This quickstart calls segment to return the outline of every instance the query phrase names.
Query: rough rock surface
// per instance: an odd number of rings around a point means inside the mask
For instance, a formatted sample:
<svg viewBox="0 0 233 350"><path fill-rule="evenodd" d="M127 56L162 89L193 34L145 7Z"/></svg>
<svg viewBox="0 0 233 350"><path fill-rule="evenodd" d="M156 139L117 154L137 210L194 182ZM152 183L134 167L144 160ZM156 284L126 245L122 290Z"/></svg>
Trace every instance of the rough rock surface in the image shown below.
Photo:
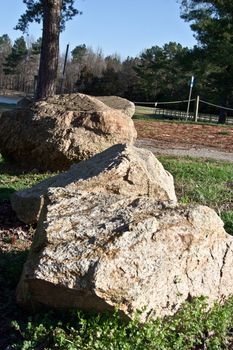
<svg viewBox="0 0 233 350"><path fill-rule="evenodd" d="M119 194L132 197L145 196L164 202L170 201L176 203L177 199L175 194L173 178L167 171L165 171L162 165L151 152L144 149L140 149L130 145L120 145L115 145L90 159L74 165L66 172L43 181L29 189L16 192L11 199L12 206L20 220L26 223L33 223L37 221L43 204L43 198L51 187L57 187L70 188L78 190L83 190L98 193L110 193Z"/></svg>
<svg viewBox="0 0 233 350"><path fill-rule="evenodd" d="M3 112L0 118L0 152L4 157L14 160L27 168L32 168L40 170L63 170L68 169L70 165L81 160L89 158L114 144L121 143L132 143L136 138L136 131L132 119L124 113L119 110L111 108L96 98L82 94L72 94L68 95L58 95L33 104L27 108Z"/></svg>
<svg viewBox="0 0 233 350"><path fill-rule="evenodd" d="M96 96L96 98L110 107L121 111L127 115L127 116L131 117L134 115L135 111L135 107L134 103L126 99L116 96Z"/></svg>
<svg viewBox="0 0 233 350"><path fill-rule="evenodd" d="M233 271L232 267L233 255L233 238L224 231L222 221L212 209L203 206L170 208L144 196L133 199L122 194L97 193L90 191L54 188L46 198L28 260L25 265L23 274L17 290L17 301L25 307L35 307L41 304L57 307L76 307L84 309L95 309L101 311L118 307L126 318L131 317L137 308L142 310L142 321L155 317L174 313L185 299L195 296L208 295L210 303L233 294Z"/></svg>

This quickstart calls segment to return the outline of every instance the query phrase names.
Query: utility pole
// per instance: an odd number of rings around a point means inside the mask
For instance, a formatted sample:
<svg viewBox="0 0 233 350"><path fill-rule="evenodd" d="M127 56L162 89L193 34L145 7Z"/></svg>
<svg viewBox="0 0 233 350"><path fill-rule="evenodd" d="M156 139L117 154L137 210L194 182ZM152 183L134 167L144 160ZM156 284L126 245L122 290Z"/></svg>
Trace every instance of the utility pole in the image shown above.
<svg viewBox="0 0 233 350"><path fill-rule="evenodd" d="M191 77L190 87L189 96L187 108L186 117L186 121L188 120L190 105L191 98L192 94L192 92L194 81L194 76Z"/></svg>
<svg viewBox="0 0 233 350"><path fill-rule="evenodd" d="M195 109L194 120L196 123L198 119L199 105L200 99L199 94L196 98Z"/></svg>

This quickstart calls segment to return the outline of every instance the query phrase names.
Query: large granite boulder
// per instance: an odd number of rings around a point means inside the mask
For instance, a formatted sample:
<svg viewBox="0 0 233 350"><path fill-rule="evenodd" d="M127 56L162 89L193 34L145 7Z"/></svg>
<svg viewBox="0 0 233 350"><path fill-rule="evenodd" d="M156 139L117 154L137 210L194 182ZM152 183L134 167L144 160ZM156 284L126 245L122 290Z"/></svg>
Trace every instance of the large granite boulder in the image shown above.
<svg viewBox="0 0 233 350"><path fill-rule="evenodd" d="M214 301L220 301L233 294L233 268L233 238L225 232L222 221L212 209L204 206L186 206L173 205L176 201L172 178L149 151L125 145L116 145L86 161L73 166L70 171L42 182L30 190L22 191L13 197L18 204L18 215L23 218L32 217L38 223L32 246L17 289L17 300L20 305L33 310L44 305L59 308L77 307L85 310L94 309L98 311L112 310L117 307L124 318L132 318L137 309L142 310L141 321L175 313L184 301L193 297L207 295L210 306ZM20 213L20 207L24 207L24 212Z"/></svg>
<svg viewBox="0 0 233 350"><path fill-rule="evenodd" d="M172 208L145 196L139 196L133 199L123 194L99 192L66 188L52 188L46 197L32 246L17 291L17 300L23 307L35 309L43 304L54 307L63 308L77 307L85 310L94 309L99 311L110 310L117 307L125 318L131 318L137 309L142 310L141 320L172 314L178 310L182 302L195 296L205 295L209 297L209 304L233 294L233 271L232 267L233 257L233 238L224 231L223 223L212 209L202 206L177 207Z"/></svg>
<svg viewBox="0 0 233 350"><path fill-rule="evenodd" d="M150 151L132 146L119 144L115 145L90 159L71 166L70 170L68 171L43 181L29 189L19 191L12 195L11 200L12 206L20 220L28 224L37 222L43 204L44 198L50 187L57 187L77 189L78 191L83 190L97 193L118 194L130 197L146 196L162 202L167 202L175 204L177 201L174 188L174 184L172 175L165 171L162 165Z"/></svg>
<svg viewBox="0 0 233 350"><path fill-rule="evenodd" d="M71 94L69 95L59 95L47 98L39 102L32 104L26 108L3 112L0 118L0 152L4 157L15 161L25 168L32 168L40 170L63 170L68 169L70 165L81 160L86 159L110 147L111 145L121 143L133 143L136 137L136 131L132 119L125 113L118 109L110 107L96 98L82 94Z"/></svg>
<svg viewBox="0 0 233 350"><path fill-rule="evenodd" d="M98 99L110 107L115 109L119 110L124 113L131 118L134 115L135 111L135 107L134 103L126 99L116 96L97 96L96 98Z"/></svg>

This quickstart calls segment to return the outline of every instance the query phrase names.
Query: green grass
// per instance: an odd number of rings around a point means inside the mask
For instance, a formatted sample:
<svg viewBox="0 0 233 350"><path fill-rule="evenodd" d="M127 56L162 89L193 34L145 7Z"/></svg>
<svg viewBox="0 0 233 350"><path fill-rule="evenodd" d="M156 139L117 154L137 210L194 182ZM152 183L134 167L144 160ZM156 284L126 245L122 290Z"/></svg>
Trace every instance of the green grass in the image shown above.
<svg viewBox="0 0 233 350"><path fill-rule="evenodd" d="M11 194L16 191L26 188L30 187L38 182L43 180L51 175L51 173L42 173L40 174L31 172L29 173L24 173L22 169L20 169L17 165L4 161L0 154L0 202L4 200L9 199Z"/></svg>
<svg viewBox="0 0 233 350"><path fill-rule="evenodd" d="M16 105L14 104L9 104L11 105L5 104L0 104L0 112L7 111L5 110L15 109L16 107Z"/></svg>
<svg viewBox="0 0 233 350"><path fill-rule="evenodd" d="M137 106L135 106L135 115L141 116L145 115L146 116L152 116L150 115L154 116L155 114L155 108L151 107Z"/></svg>
<svg viewBox="0 0 233 350"><path fill-rule="evenodd" d="M162 319L158 319L141 325L135 315L135 320L128 323L122 322L117 311L114 315L108 314L103 315L86 313L79 311L49 311L27 317L14 303L14 292L27 252L12 251L0 255L0 269L5 272L0 276L1 285L5 288L4 297L7 301L8 295L12 295L10 302L0 309L3 319L5 314L10 312L11 319L8 315L8 323L12 322L11 328L8 327L8 345L11 344L11 349L33 350L35 349L94 350L187 350L209 349L210 350L233 349L233 296L222 306L217 304L209 311L205 298L196 298L190 302L186 302L176 315ZM207 205L217 210L225 223L225 229L233 235L233 164L213 161L203 161L186 158L159 157L165 168L173 174L178 198L181 203L197 203ZM40 174L24 173L12 164L7 163L0 159L0 199L8 198L13 191L28 187L52 174Z"/></svg>
<svg viewBox="0 0 233 350"><path fill-rule="evenodd" d="M231 136L231 133L228 131L224 131L226 130L222 131L219 131L218 134L220 135L227 136Z"/></svg>
<svg viewBox="0 0 233 350"><path fill-rule="evenodd" d="M209 206L217 211L217 212L221 217L225 224L225 228L227 232L233 235L233 163L219 162L210 160L208 161L201 161L197 159L163 157L159 157L165 168L174 176L176 191L179 201L184 204L193 203L197 203Z"/></svg>

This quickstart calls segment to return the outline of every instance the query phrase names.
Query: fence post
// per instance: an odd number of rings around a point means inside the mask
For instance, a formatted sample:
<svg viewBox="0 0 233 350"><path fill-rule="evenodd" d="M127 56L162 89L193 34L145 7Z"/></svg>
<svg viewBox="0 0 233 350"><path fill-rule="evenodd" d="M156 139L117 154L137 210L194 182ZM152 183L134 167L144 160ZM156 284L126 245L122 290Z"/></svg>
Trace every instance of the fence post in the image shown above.
<svg viewBox="0 0 233 350"><path fill-rule="evenodd" d="M199 94L196 98L195 109L194 117L194 121L197 122L198 118L199 106L200 99Z"/></svg>

